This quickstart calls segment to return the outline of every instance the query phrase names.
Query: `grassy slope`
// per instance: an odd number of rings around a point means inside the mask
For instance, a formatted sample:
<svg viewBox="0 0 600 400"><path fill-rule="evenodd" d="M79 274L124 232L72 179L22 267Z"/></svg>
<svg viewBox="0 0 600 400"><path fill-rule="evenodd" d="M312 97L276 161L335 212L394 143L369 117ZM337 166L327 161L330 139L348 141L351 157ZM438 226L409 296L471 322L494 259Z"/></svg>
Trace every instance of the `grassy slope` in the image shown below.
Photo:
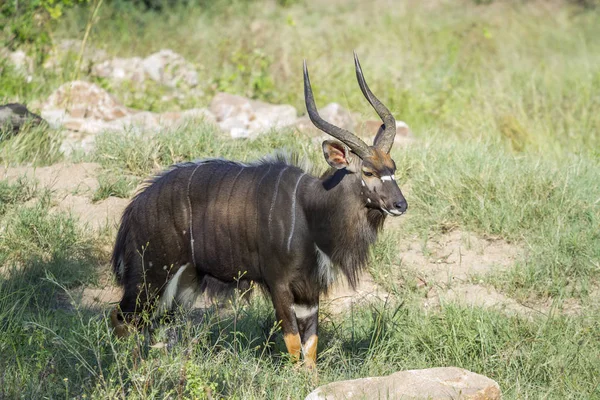
<svg viewBox="0 0 600 400"><path fill-rule="evenodd" d="M389 272L400 281L394 244L413 233L422 237L458 227L519 242L528 254L512 271L489 278L491 284L518 298L577 298L585 305L593 303L600 273L600 209L598 200L600 117L594 110L600 106L599 13L543 5L475 7L469 3L428 8L417 3L392 7L384 13L368 3L281 7L262 3L256 6L237 3L235 7L221 6L164 15L119 12L106 6L92 36L92 44L102 44L121 56L143 55L166 46L174 49L200 65L205 97L185 99L181 104L160 104L158 90L138 99L125 87L112 88L127 104L149 109L205 105L215 90L225 90L276 102L289 102L302 110L298 72L303 57L308 57L320 105L332 100L361 113L367 109L353 78L351 49L358 49L370 84L422 140L407 150L395 149L399 179L408 190L411 207L403 232L387 232L374 251L373 270ZM47 214L52 201L30 183L0 184L0 260L4 268L16 268L0 285L0 397L69 397L77 395L100 398L128 393L132 398L205 397L208 391L217 396L240 398L301 398L316 385L312 377L286 364L281 337L273 332L274 315L265 300L257 297L247 308L234 303L230 316L209 315L201 324L184 324L184 338L171 354L153 348L142 362L131 356L140 338L123 343L114 342L104 321L93 311L66 312L57 304L56 293L80 283L94 284L96 267L109 258L102 250L108 238L88 233L68 214ZM385 307L358 309L342 320L322 317L319 383L391 372L401 369L457 365L498 379L507 398L600 398L599 309L590 305L582 316L547 315L530 321L485 310L446 306L439 312L424 313L418 306L419 290L400 286L394 301ZM252 142L228 142L204 125L194 125L146 139L128 135L101 135L94 157L105 169L99 199L109 193L126 195L146 176L174 162L208 156L253 159L281 147L291 148L322 164L317 148L310 141L278 131ZM10 70L0 77L0 99L31 101L42 97L73 74L68 70L59 75L48 71L26 86ZM3 162L19 163L33 151L30 141L11 139L0 147ZM71 18L56 32L56 36L80 37L84 18ZM54 144L37 157L39 163L52 163L57 157ZM135 25L140 31L126 32Z"/></svg>

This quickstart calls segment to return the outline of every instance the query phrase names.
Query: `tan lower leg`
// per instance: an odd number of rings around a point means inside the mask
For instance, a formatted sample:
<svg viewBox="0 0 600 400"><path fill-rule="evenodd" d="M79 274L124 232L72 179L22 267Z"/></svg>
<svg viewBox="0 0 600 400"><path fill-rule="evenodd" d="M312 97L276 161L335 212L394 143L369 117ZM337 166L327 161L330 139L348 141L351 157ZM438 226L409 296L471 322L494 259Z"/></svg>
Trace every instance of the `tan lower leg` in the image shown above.
<svg viewBox="0 0 600 400"><path fill-rule="evenodd" d="M303 351L305 364L307 368L312 368L316 367L318 336L316 335L311 335L305 343L303 347Z"/></svg>
<svg viewBox="0 0 600 400"><path fill-rule="evenodd" d="M301 341L300 336L297 332L296 334L284 334L284 341L286 345L288 351L292 358L292 360L296 361L299 359L301 351Z"/></svg>

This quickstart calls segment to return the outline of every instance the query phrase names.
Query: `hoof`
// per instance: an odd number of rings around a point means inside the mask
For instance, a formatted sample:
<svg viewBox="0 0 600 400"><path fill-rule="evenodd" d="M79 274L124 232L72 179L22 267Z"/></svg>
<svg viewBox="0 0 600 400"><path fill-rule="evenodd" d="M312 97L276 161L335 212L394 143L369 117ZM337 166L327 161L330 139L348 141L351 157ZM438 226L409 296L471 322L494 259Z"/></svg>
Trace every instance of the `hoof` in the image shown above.
<svg viewBox="0 0 600 400"><path fill-rule="evenodd" d="M114 308L110 315L111 322L113 327L113 331L116 336L121 338L127 336L130 332L130 327L126 323L124 318L117 308Z"/></svg>

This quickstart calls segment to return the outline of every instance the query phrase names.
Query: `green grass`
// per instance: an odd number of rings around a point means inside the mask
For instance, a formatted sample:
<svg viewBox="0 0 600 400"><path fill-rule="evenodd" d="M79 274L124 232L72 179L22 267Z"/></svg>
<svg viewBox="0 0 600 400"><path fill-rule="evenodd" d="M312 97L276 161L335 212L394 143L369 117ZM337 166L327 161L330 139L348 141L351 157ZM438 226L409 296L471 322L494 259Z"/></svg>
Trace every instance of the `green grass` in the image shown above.
<svg viewBox="0 0 600 400"><path fill-rule="evenodd" d="M444 232L458 227L525 246L526 257L505 276L495 276L492 282L504 290L523 297L535 294L542 296L585 296L600 275L600 209L597 185L600 169L598 161L575 155L563 159L550 161L529 155L515 155L505 152L494 143L453 143L439 144L434 140L412 147L404 151L396 150L395 160L401 167L402 180L409 184L412 216L405 228L422 237L430 233Z"/></svg>
<svg viewBox="0 0 600 400"><path fill-rule="evenodd" d="M29 182L24 178L19 178L16 182L12 183L5 180L0 181L0 218L15 204L23 203L33 198L36 193L36 187Z"/></svg>
<svg viewBox="0 0 600 400"><path fill-rule="evenodd" d="M5 64L0 70L0 101L39 104L55 88L79 75L108 89L128 106L156 111L206 106L218 90L304 109L300 66L307 57L319 106L335 101L369 119L375 118L357 87L352 66L352 49L358 50L369 86L398 116L410 125L419 141L407 148L394 148L398 179L409 201L409 212L400 221L400 230L386 230L374 249L369 271L392 294L388 304L355 307L340 317L322 309L319 349L319 380L290 364L269 301L257 295L247 305L234 300L222 316L211 309L202 317L196 313L178 321L180 340L172 350L148 347L148 338L136 335L124 342L113 337L102 310L68 306L70 294L77 301L80 285L95 286L108 261L107 246L115 232L90 232L73 216L53 210L56 199L29 181L0 181L0 398L302 398L318 385L333 381L386 374L405 369L456 365L497 379L507 399L600 399L600 348L598 294L600 271L600 96L600 10L555 2L450 2L442 4L414 1L390 6L390 2L251 2L239 0L178 5L162 13L141 11L128 2L104 2L89 42L118 56L144 56L163 48L172 48L197 65L201 89L169 102L160 99L172 91L151 83L142 89L89 77L89 69L75 72L77 54L69 54L56 70L37 69L31 82ZM453 228L507 241L524 250L514 266L481 278L513 299L554 303L577 301L582 312L566 316L556 312L529 317L451 304L426 312L421 306L423 293L401 263L398 245L416 236L424 242ZM107 133L96 136L96 150L90 155L77 154L70 159L100 162L99 189L92 195L95 202L110 196L129 197L142 181L174 163L208 157L252 161L283 148L311 161L317 171L324 166L319 144L291 130L272 131L254 140L232 141L209 125L196 120L180 128L155 134ZM48 165L64 158L59 151L61 132L31 128L16 136L0 138L0 164ZM53 38L81 38L91 9L84 7L69 11L52 32ZM165 340L161 330L154 340Z"/></svg>
<svg viewBox="0 0 600 400"><path fill-rule="evenodd" d="M2 228L0 244L0 366L3 385L0 394L4 398L26 397L37 398L62 386L62 379L54 373L62 367L71 368L73 364L64 364L56 347L56 338L48 334L48 329L62 329L67 333L76 322L59 308L57 295L62 287L67 288L94 283L99 252L88 233L79 226L74 218L63 213L50 212L50 197L48 192L40 193L33 198L31 188L21 184L19 191L13 185L11 198L30 199L26 205L18 201L5 203L5 212L0 218ZM3 191L11 186L2 181Z"/></svg>
<svg viewBox="0 0 600 400"><path fill-rule="evenodd" d="M0 134L0 165L17 165L26 164L38 166L50 165L59 161L63 158L60 148L62 141L62 132L45 127L40 127L25 126L16 135Z"/></svg>

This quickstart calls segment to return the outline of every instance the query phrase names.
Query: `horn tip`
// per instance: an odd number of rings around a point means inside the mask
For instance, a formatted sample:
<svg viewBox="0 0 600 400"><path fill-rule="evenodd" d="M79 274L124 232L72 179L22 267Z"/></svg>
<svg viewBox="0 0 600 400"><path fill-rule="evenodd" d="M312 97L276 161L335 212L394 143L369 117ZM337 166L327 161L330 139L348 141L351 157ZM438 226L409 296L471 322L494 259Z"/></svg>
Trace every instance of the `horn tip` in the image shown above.
<svg viewBox="0 0 600 400"><path fill-rule="evenodd" d="M356 50L354 50L354 56L355 66L357 71L362 71L362 69L359 60Z"/></svg>

